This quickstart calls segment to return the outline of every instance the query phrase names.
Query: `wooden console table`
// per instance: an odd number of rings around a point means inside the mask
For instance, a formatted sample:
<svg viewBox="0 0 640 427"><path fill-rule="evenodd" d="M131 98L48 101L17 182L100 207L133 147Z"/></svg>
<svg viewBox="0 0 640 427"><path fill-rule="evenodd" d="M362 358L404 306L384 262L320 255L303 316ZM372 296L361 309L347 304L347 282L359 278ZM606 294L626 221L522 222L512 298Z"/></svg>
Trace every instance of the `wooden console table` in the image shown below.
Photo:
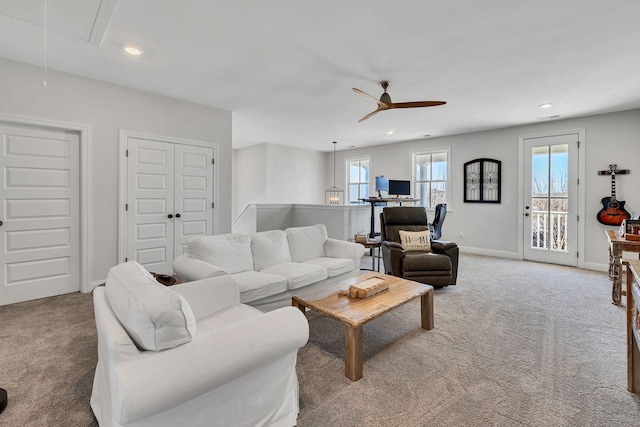
<svg viewBox="0 0 640 427"><path fill-rule="evenodd" d="M626 283L627 301L627 369L628 391L635 393L640 393L640 349L639 345L640 341L640 314L639 310L640 298L640 261L636 260L625 260L624 263L627 268L627 279Z"/></svg>
<svg viewBox="0 0 640 427"><path fill-rule="evenodd" d="M616 231L612 230L606 230L606 232L609 244L609 278L613 281L612 290L612 302L616 305L621 305L622 288L621 261L622 252L631 252L640 253L640 241L635 241L627 240Z"/></svg>

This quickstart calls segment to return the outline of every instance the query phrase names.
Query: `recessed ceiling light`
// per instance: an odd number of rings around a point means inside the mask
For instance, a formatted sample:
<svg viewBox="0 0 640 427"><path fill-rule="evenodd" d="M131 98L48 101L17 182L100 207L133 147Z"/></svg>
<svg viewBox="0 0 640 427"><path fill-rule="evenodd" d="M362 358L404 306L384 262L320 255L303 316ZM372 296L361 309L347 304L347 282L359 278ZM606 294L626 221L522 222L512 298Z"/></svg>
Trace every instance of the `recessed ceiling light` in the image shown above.
<svg viewBox="0 0 640 427"><path fill-rule="evenodd" d="M391 135L395 133L395 132L394 130L390 130L386 132L388 133L386 134Z"/></svg>
<svg viewBox="0 0 640 427"><path fill-rule="evenodd" d="M544 109L552 107L554 105L551 103L543 103L545 104L541 104L540 103L539 108Z"/></svg>
<svg viewBox="0 0 640 427"><path fill-rule="evenodd" d="M138 56L142 55L143 51L138 47L131 45L125 45L124 47L123 45L123 50L128 54L132 56Z"/></svg>

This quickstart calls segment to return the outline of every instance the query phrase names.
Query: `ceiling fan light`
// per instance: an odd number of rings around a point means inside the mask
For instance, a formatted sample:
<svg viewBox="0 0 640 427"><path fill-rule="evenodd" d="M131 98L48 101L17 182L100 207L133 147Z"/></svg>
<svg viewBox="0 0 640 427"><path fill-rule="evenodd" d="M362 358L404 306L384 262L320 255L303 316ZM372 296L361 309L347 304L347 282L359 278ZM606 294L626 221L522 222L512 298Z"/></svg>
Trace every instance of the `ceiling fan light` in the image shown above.
<svg viewBox="0 0 640 427"><path fill-rule="evenodd" d="M539 105L539 108L544 109L552 107L554 105L551 103L544 103Z"/></svg>

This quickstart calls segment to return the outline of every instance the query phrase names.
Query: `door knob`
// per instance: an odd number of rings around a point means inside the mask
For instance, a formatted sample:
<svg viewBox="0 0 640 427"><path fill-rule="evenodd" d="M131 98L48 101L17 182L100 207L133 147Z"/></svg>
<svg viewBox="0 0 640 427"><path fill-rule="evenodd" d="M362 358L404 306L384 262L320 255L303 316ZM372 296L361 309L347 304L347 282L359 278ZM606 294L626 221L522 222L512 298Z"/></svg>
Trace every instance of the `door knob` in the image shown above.
<svg viewBox="0 0 640 427"><path fill-rule="evenodd" d="M173 218L173 216L174 215L170 214L169 213L168 218L172 219L170 218Z"/></svg>
<svg viewBox="0 0 640 427"><path fill-rule="evenodd" d="M176 218L180 218L181 216L182 215L178 213L174 216L176 216Z"/></svg>
<svg viewBox="0 0 640 427"><path fill-rule="evenodd" d="M525 206L525 209L529 210L527 209L531 208L529 206Z"/></svg>
<svg viewBox="0 0 640 427"><path fill-rule="evenodd" d="M4 225L3 224L3 221L0 221L0 226Z"/></svg>
<svg viewBox="0 0 640 427"><path fill-rule="evenodd" d="M529 213L527 213L523 214L527 217L529 216Z"/></svg>

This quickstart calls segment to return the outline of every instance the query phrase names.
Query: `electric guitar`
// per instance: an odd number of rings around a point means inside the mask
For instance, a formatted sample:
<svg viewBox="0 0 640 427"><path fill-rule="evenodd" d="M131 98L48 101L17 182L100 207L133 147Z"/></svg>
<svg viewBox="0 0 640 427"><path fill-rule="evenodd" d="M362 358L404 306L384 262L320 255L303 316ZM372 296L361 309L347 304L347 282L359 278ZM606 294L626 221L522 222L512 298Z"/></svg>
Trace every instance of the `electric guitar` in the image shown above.
<svg viewBox="0 0 640 427"><path fill-rule="evenodd" d="M625 201L620 201L616 199L615 192L615 172L617 169L617 164L612 164L608 166L611 174L611 196L602 198L601 201L603 208L597 213L597 220L602 224L606 225L619 226L626 219L630 218L629 212L624 209Z"/></svg>

